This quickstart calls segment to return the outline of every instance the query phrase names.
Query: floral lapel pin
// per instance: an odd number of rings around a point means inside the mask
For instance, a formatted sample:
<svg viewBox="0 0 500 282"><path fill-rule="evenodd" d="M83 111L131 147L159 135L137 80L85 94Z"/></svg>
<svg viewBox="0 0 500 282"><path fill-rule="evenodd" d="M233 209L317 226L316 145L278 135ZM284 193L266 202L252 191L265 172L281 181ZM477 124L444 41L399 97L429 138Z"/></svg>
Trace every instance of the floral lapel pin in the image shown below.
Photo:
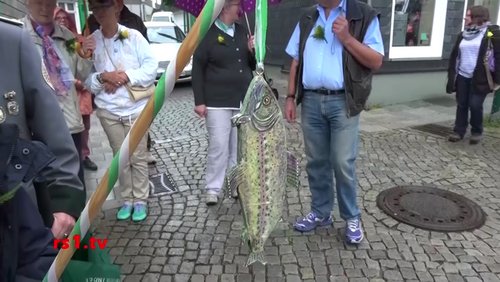
<svg viewBox="0 0 500 282"><path fill-rule="evenodd" d="M71 39L66 41L65 42L65 46L67 50L70 54L72 54L78 51L80 47L80 43L74 38Z"/></svg>
<svg viewBox="0 0 500 282"><path fill-rule="evenodd" d="M129 38L129 34L128 30L124 29L126 30L121 30L118 35L118 38L117 39L123 42L125 39Z"/></svg>
<svg viewBox="0 0 500 282"><path fill-rule="evenodd" d="M217 38L217 42L222 45L225 45L225 37L220 34L219 34Z"/></svg>
<svg viewBox="0 0 500 282"><path fill-rule="evenodd" d="M318 40L324 40L327 44L327 41L325 37L325 31L323 27L319 25L314 29L314 31L312 37Z"/></svg>

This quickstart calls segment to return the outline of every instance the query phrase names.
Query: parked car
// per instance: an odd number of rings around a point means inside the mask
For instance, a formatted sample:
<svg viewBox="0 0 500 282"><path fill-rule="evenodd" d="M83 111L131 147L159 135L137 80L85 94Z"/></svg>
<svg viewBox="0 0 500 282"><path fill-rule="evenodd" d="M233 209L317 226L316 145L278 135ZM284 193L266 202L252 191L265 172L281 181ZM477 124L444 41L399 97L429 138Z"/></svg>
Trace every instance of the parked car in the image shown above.
<svg viewBox="0 0 500 282"><path fill-rule="evenodd" d="M185 35L182 31L176 24L169 22L144 22L147 28L148 38L154 55L159 62L157 74L157 81L165 71L172 60L176 57L181 44L185 38ZM190 61L184 69L176 82L187 82L191 81L192 61L192 57Z"/></svg>
<svg viewBox="0 0 500 282"><path fill-rule="evenodd" d="M174 23L174 17L173 12L165 11L161 11L163 12L155 12L152 14L151 21L154 22L169 22Z"/></svg>

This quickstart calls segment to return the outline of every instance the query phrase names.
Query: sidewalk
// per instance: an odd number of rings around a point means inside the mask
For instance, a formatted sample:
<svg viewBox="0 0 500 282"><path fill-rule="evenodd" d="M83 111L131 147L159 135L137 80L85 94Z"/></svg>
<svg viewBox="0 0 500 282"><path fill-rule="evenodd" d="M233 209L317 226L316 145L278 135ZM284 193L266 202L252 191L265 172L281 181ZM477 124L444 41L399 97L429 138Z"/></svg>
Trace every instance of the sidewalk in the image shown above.
<svg viewBox="0 0 500 282"><path fill-rule="evenodd" d="M106 208L101 219L93 225L99 238L109 238L110 255L121 268L124 281L350 281L500 281L500 137L488 135L479 145L471 146L466 142L451 143L441 136L417 130L413 126L435 123L449 125L453 124L455 104L452 97L444 95L443 99L389 106L362 113L360 150L357 166L359 189L358 198L367 239L357 247L343 244L344 222L334 207L335 226L306 233L295 232L291 225L296 218L310 210L310 196L305 169L305 159L300 126L296 124L288 125L289 148L300 160L301 176L301 188L287 190L283 220L272 234L266 247L267 265L244 266L249 250L240 238L243 223L239 203L226 197L216 206L208 208L202 200L207 144L205 124L194 115L190 85L177 87L151 127L152 138L157 142L153 148L159 163L149 169L152 175L161 172L169 173L178 186L179 192L166 195L151 195L148 220L140 223L115 221L116 209ZM435 186L461 194L478 203L489 217L482 228L469 232L450 233L430 232L396 222L377 208L376 197L379 192L401 184ZM91 131L92 159L98 161L100 172L87 174L88 183L95 185L112 159L106 138L94 116ZM284 79L270 74L283 97ZM484 107L488 112L491 96Z"/></svg>

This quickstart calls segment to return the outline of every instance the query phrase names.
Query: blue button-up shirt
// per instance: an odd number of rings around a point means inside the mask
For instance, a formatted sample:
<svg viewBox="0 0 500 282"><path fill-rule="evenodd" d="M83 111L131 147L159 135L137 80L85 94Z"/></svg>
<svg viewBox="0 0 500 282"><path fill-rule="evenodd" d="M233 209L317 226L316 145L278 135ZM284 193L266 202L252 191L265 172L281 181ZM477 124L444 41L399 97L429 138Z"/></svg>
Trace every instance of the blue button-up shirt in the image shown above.
<svg viewBox="0 0 500 282"><path fill-rule="evenodd" d="M323 88L333 90L344 89L343 65L342 58L343 46L331 29L336 18L340 15L346 15L346 0L342 0L339 6L330 12L328 19L325 16L324 8L317 4L319 16L315 26L312 30L305 47L304 54L304 61L303 84L305 89L318 89ZM384 50L379 21L376 16L368 27L363 43L384 56ZM300 30L299 24L297 24L286 48L286 53L296 60L299 60L299 52ZM323 27L326 41L312 37L315 29L318 25Z"/></svg>

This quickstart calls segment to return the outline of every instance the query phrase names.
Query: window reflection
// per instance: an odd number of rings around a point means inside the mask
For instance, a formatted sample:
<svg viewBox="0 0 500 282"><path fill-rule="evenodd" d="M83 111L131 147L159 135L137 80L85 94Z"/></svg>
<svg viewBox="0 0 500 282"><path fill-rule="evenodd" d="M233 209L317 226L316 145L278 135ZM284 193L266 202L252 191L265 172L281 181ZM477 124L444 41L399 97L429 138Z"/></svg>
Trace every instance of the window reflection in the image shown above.
<svg viewBox="0 0 500 282"><path fill-rule="evenodd" d="M393 43L393 47L404 46L430 46L431 41L431 37L435 7L435 0L395 0L394 14Z"/></svg>

